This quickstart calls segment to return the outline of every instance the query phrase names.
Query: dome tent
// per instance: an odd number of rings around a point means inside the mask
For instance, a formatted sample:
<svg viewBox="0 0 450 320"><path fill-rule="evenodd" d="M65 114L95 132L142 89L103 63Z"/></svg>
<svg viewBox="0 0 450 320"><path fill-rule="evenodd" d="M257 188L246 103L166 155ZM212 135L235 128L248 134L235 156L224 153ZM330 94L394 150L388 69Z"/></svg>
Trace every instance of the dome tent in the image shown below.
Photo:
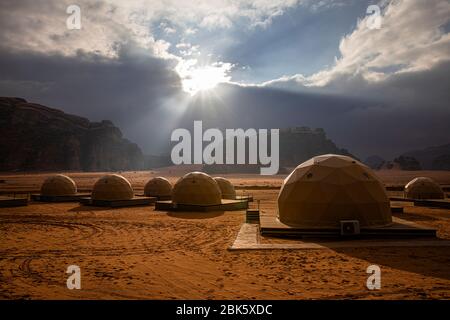
<svg viewBox="0 0 450 320"><path fill-rule="evenodd" d="M299 165L284 181L278 197L278 220L287 225L309 228L329 228L339 227L342 220L358 220L361 227L378 227L391 225L392 221L390 203L383 185L370 168L347 156L329 154L315 157Z"/></svg>
<svg viewBox="0 0 450 320"><path fill-rule="evenodd" d="M167 197L171 197L172 193L172 189L173 189L171 184L166 178L162 177L157 177L150 179L146 184L144 188L144 196L163 198Z"/></svg>
<svg viewBox="0 0 450 320"><path fill-rule="evenodd" d="M405 194L406 198L415 199L444 199L445 195L441 187L435 181L430 178L426 177L417 177L409 182L405 187Z"/></svg>
<svg viewBox="0 0 450 320"><path fill-rule="evenodd" d="M221 204L221 191L216 181L207 174L200 172L191 172L180 178L174 186L172 196L173 204L198 205L216 205Z"/></svg>
<svg viewBox="0 0 450 320"><path fill-rule="evenodd" d="M128 200L133 199L134 193L132 187L130 183L127 179L120 175L114 174L108 174L97 180L93 187L92 194L92 200Z"/></svg>
<svg viewBox="0 0 450 320"><path fill-rule="evenodd" d="M224 199L236 199L236 192L234 187L232 183L228 180L222 177L215 177L214 179L217 183L221 191L223 200Z"/></svg>
<svg viewBox="0 0 450 320"><path fill-rule="evenodd" d="M42 196L50 197L65 196L74 196L77 192L77 187L73 179L65 175L58 174L49 177L45 180L41 186L41 190L40 191Z"/></svg>

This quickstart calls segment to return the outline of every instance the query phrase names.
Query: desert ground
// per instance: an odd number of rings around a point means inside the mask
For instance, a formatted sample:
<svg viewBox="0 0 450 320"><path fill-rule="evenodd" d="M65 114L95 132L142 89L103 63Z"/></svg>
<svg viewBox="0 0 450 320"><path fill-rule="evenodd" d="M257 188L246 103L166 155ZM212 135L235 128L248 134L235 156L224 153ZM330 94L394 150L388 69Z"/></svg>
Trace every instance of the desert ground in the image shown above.
<svg viewBox="0 0 450 320"><path fill-rule="evenodd" d="M396 247L284 250L251 250L229 251L245 219L245 212L175 213L155 211L153 206L146 206L112 209L81 206L77 203L31 203L27 207L0 208L0 299L450 299L450 247ZM260 200L261 214L275 211L278 190L285 176L236 175L224 175L233 182L240 193L251 193L255 200ZM450 240L450 210L407 206L403 214L394 214L403 219L437 229L439 238ZM50 173L28 174L0 173L0 193L15 194L38 191L41 183ZM404 172L390 170L377 172L385 184L390 186L403 185L416 176L429 176L444 185L450 185L450 172ZM139 194L148 178L162 175L174 182L189 169L167 168L159 170L140 172L122 172ZM382 288L371 292L366 287L366 268L373 264L381 266ZM84 173L64 172L77 182L80 191L87 191L103 173ZM78 265L81 269L81 290L69 290L66 286L68 265Z"/></svg>

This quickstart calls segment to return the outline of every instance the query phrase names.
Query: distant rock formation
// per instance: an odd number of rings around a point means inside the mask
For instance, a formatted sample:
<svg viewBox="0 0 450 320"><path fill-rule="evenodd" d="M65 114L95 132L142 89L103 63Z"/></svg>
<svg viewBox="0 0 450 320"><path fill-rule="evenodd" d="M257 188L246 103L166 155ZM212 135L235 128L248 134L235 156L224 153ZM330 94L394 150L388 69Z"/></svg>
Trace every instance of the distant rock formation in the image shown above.
<svg viewBox="0 0 450 320"><path fill-rule="evenodd" d="M419 162L422 169L425 170L450 170L450 143L445 145L429 147L421 150L417 150L404 153L402 156L415 158Z"/></svg>
<svg viewBox="0 0 450 320"><path fill-rule="evenodd" d="M376 155L371 155L373 156L370 156L363 162L372 169L374 170L378 170L382 169L386 162L384 159Z"/></svg>
<svg viewBox="0 0 450 320"><path fill-rule="evenodd" d="M331 140L327 138L324 130L320 128L316 129L312 129L308 127L298 127L294 128L289 128L280 130L279 147L280 174L289 172L288 167L295 167L307 160L315 156L330 153L334 154L347 155L357 159L357 158L344 149L339 149ZM208 173L214 174L223 173L259 173L261 165L246 165L214 164L212 165L205 165L203 170Z"/></svg>
<svg viewBox="0 0 450 320"><path fill-rule="evenodd" d="M356 159L358 159L345 149L338 148L334 142L327 138L325 131L322 128L312 129L308 127L297 127L295 128L289 128L280 130L280 165L284 167L291 167L296 166L309 159L315 156L325 154L337 154L350 156Z"/></svg>
<svg viewBox="0 0 450 320"><path fill-rule="evenodd" d="M402 170L399 163L391 161L385 161L380 169L381 170Z"/></svg>
<svg viewBox="0 0 450 320"><path fill-rule="evenodd" d="M432 165L432 170L443 170L450 171L450 154L446 154L439 156L434 159Z"/></svg>
<svg viewBox="0 0 450 320"><path fill-rule="evenodd" d="M136 170L144 167L144 157L139 147L135 144L123 138L120 129L114 126L112 122L105 120L101 122L91 122L87 119L65 113L59 110L28 102L20 98L10 98L0 97L0 148L1 152L0 165L0 171L56 171L61 170L100 171Z"/></svg>
<svg viewBox="0 0 450 320"><path fill-rule="evenodd" d="M401 170L412 171L417 171L422 170L420 163L414 157L408 156L401 156L397 158L392 161L397 164Z"/></svg>
<svg viewBox="0 0 450 320"><path fill-rule="evenodd" d="M146 169L152 169L164 167L173 165L170 155L146 155L144 156L145 160L144 165Z"/></svg>

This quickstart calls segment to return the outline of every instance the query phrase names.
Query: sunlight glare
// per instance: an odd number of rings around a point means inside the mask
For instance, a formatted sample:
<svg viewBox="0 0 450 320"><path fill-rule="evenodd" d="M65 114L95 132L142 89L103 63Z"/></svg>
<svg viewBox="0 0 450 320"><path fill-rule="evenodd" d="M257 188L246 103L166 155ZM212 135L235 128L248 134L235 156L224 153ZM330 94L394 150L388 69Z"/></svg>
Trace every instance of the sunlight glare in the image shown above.
<svg viewBox="0 0 450 320"><path fill-rule="evenodd" d="M201 91L205 91L214 89L219 83L229 82L231 78L228 74L231 68L231 64L227 63L216 63L212 65L198 67L191 65L189 65L179 72L182 79L182 83L184 91L185 91L192 95L192 96Z"/></svg>

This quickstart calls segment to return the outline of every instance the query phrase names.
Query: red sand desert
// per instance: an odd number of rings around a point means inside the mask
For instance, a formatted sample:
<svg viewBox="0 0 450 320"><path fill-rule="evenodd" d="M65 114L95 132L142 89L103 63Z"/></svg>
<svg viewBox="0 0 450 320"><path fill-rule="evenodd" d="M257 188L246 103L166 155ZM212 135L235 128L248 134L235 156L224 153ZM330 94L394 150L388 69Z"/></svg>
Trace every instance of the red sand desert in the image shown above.
<svg viewBox="0 0 450 320"><path fill-rule="evenodd" d="M86 207L73 203L30 203L28 207L0 208L0 298L5 299L450 299L450 247L399 247L291 250L229 251L245 219L245 212L179 213L155 212L152 206L114 209ZM240 192L248 192L261 202L261 214L274 211L279 187L284 176L263 177L258 175L226 175L237 187ZM394 215L424 226L436 228L440 239L450 239L450 210L407 206L403 214ZM0 190L4 194L37 190L47 174L2 174ZM386 185L402 185L417 175L430 176L442 184L450 184L450 172L404 172L391 170L378 172ZM170 168L151 172L123 172L138 193L150 177L162 175L173 182L184 173L181 169ZM366 288L366 268L373 264L380 265L382 274L382 290L371 291ZM66 173L76 181L81 191L88 190L102 173ZM78 265L81 269L81 290L69 290L66 286L68 265ZM268 243L277 240L262 239Z"/></svg>

